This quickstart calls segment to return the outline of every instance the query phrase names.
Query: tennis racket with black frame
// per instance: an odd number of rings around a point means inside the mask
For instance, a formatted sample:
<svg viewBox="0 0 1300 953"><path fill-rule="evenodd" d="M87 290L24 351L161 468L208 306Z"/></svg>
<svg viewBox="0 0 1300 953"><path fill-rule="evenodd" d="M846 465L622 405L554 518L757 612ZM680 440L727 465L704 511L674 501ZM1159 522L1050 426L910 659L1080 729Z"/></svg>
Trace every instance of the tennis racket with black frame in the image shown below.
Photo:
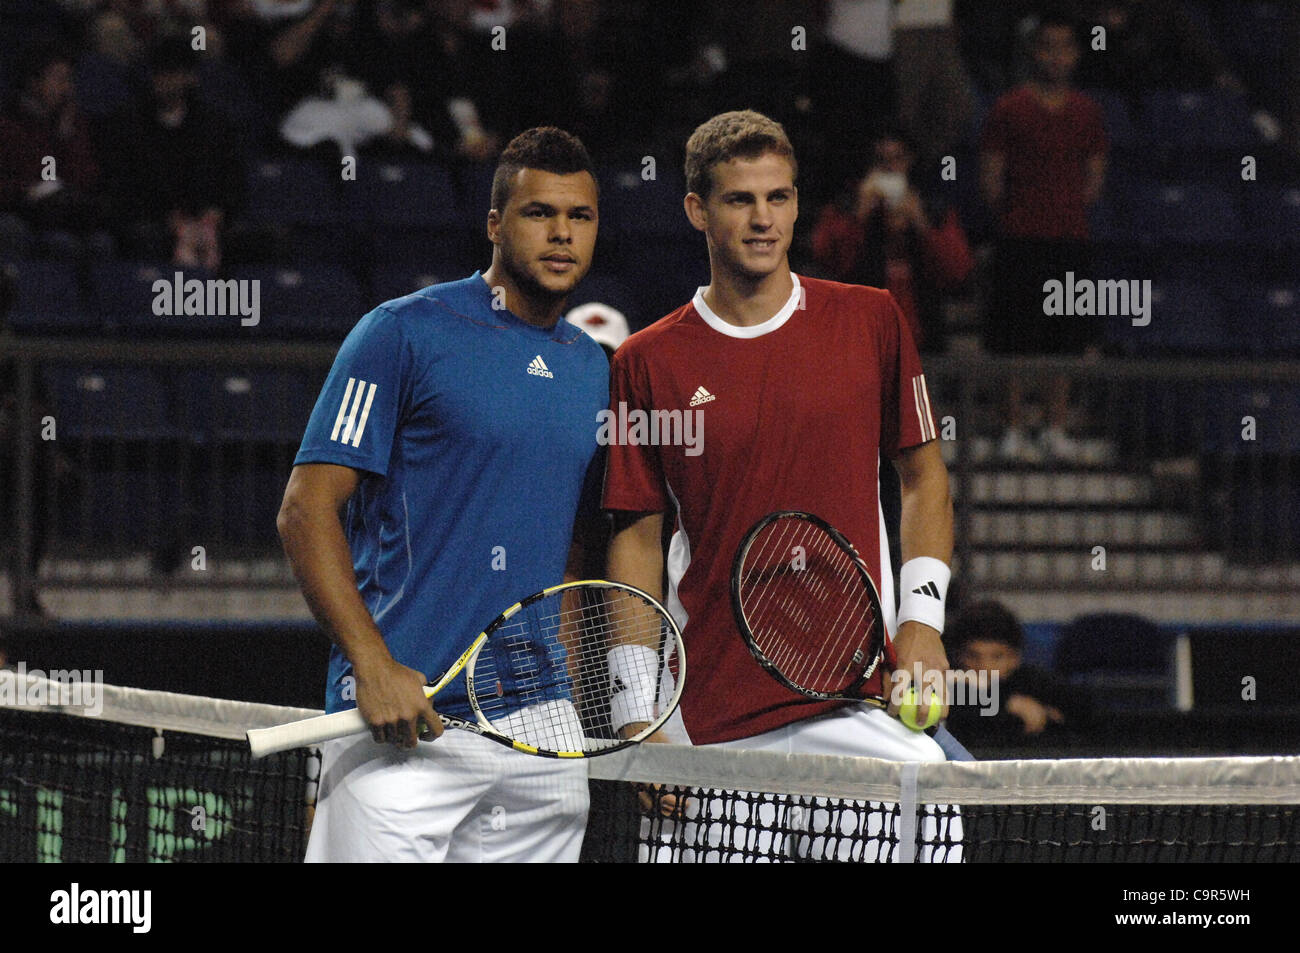
<svg viewBox="0 0 1300 953"><path fill-rule="evenodd" d="M736 623L752 655L769 675L796 693L819 700L851 700L886 709L887 699L866 693L867 686L882 663L891 671L897 664L876 585L852 543L826 521L808 512L778 511L764 516L748 531L736 553L731 577L731 596ZM926 730L943 747L950 760L974 760L942 725Z"/></svg>
<svg viewBox="0 0 1300 953"><path fill-rule="evenodd" d="M509 607L478 635L445 674L425 687L426 696L434 697L463 672L473 721L438 714L445 727L467 730L524 753L552 758L582 758L611 753L643 740L663 725L678 705L685 678L685 654L680 632L668 611L655 599L636 587L600 580L586 580L549 587ZM370 731L365 719L356 708L273 727L250 730L247 735L254 758ZM672 678L664 678L667 665L673 666Z"/></svg>

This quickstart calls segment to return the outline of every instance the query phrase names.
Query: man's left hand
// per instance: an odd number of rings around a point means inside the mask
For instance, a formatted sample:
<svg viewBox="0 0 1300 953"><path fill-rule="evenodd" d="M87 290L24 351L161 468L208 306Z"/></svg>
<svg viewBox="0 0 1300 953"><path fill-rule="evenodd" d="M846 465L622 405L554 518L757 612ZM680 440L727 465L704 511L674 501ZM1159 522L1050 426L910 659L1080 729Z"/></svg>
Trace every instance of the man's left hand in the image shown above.
<svg viewBox="0 0 1300 953"><path fill-rule="evenodd" d="M899 707L914 679L919 665L921 682L915 686L918 690L918 701L923 702L928 695L927 685L937 689L943 703L941 719L949 714L948 699L942 697L945 691L946 673L949 667L945 651L938 630L914 620L903 623L894 640L897 662L897 667L886 682L888 711L891 716L898 717Z"/></svg>

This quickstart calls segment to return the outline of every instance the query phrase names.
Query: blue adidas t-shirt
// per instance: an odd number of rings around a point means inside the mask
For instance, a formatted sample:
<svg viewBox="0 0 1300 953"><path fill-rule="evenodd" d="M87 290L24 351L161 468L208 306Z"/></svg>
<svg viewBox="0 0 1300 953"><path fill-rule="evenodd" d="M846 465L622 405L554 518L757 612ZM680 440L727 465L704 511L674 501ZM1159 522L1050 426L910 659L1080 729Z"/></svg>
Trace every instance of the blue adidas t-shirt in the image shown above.
<svg viewBox="0 0 1300 953"><path fill-rule="evenodd" d="M360 593L395 659L433 679L443 674L479 632L515 601L563 580L575 516L581 506L599 507L600 461L597 454L598 413L608 407L608 363L602 348L580 330L561 319L553 329L538 329L505 310L492 309L493 294L479 272L465 280L433 286L383 304L366 314L344 341L314 409L295 464L330 463L365 471L347 506L345 525ZM336 645L330 659L325 709L331 712L355 706L354 692L344 690L352 665ZM448 714L469 715L461 678L439 693L434 706Z"/></svg>

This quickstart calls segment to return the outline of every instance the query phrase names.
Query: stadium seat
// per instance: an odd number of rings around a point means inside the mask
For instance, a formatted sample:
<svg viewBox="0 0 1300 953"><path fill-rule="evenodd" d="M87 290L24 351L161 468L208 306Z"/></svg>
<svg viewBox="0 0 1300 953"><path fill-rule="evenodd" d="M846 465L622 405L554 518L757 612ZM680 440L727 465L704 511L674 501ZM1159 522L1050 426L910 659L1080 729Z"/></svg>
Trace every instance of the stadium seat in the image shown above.
<svg viewBox="0 0 1300 953"><path fill-rule="evenodd" d="M65 261L20 259L8 262L15 277L15 300L7 321L15 332L39 334L99 330L99 317L83 303L79 289L75 264Z"/></svg>
<svg viewBox="0 0 1300 953"><path fill-rule="evenodd" d="M1242 350L1259 356L1280 358L1300 356L1300 283L1293 282L1287 283L1243 283L1232 286L1225 296L1233 335L1242 343Z"/></svg>
<svg viewBox="0 0 1300 953"><path fill-rule="evenodd" d="M181 436L170 393L164 383L166 372L147 368L127 368L110 365L89 364L52 367L45 372L46 383L54 399L60 436L82 439L110 439L133 440L172 439Z"/></svg>
<svg viewBox="0 0 1300 953"><path fill-rule="evenodd" d="M1223 316L1223 304L1212 289L1204 285L1181 281L1158 281L1151 284L1150 323L1144 326L1133 326L1131 317L1108 318L1106 326L1109 339L1130 351L1138 353L1167 352L1191 354L1213 354L1231 352L1237 342L1227 334Z"/></svg>
<svg viewBox="0 0 1300 953"><path fill-rule="evenodd" d="M1212 185L1196 184L1181 185L1151 181L1133 183L1126 197L1129 223L1134 237L1145 245L1158 246L1174 243L1190 245L1224 243L1240 240L1243 230L1237 205L1230 191Z"/></svg>
<svg viewBox="0 0 1300 953"><path fill-rule="evenodd" d="M1245 197L1245 217L1249 224L1251 240L1260 246L1266 248L1278 245L1300 246L1300 187L1276 187L1260 184L1247 190Z"/></svg>
<svg viewBox="0 0 1300 953"><path fill-rule="evenodd" d="M384 228L434 228L454 225L457 220L458 196L452 177L446 169L431 162L403 162L364 158L358 165L356 182L343 182L343 207L345 220L356 225L376 224Z"/></svg>
<svg viewBox="0 0 1300 953"><path fill-rule="evenodd" d="M1251 122L1249 106L1242 95L1218 89L1202 91L1154 90L1145 94L1134 118L1140 141L1152 149L1165 151L1226 150L1249 148L1258 142L1258 135Z"/></svg>
<svg viewBox="0 0 1300 953"><path fill-rule="evenodd" d="M177 395L181 415L189 435L196 440L219 443L260 442L294 444L300 443L325 375L325 370L276 370L232 368L218 371L207 370L184 375L184 384Z"/></svg>
<svg viewBox="0 0 1300 953"><path fill-rule="evenodd" d="M358 281L342 269L319 264L288 268L261 266L245 266L232 270L232 278L259 281L260 325L252 330L271 336L303 336L325 338L341 338L352 328L366 310Z"/></svg>
<svg viewBox="0 0 1300 953"><path fill-rule="evenodd" d="M1172 707L1173 679L1172 652L1173 636L1141 616L1117 613L1099 613L1078 617L1064 627L1056 653L1055 670L1073 684L1088 690L1097 708L1104 711L1160 710Z"/></svg>
<svg viewBox="0 0 1300 953"><path fill-rule="evenodd" d="M254 222L279 226L292 225L319 225L338 222L342 216L339 171L313 160L297 158L263 158L250 163L247 199L245 213L248 219Z"/></svg>
<svg viewBox="0 0 1300 953"><path fill-rule="evenodd" d="M241 324L237 299L231 301L228 296L229 286L221 285L221 299L208 300L206 283L204 287L204 315L157 313L154 309L175 311L174 288L177 272L181 274L182 283L192 280L207 282L213 275L200 269L179 269L169 266L150 263L103 261L90 265L90 282L92 297L104 329L134 332L151 332L172 335L220 335L239 331ZM166 281L166 288L155 291L155 281Z"/></svg>
<svg viewBox="0 0 1300 953"><path fill-rule="evenodd" d="M1206 452L1226 454L1230 456L1272 454L1282 456L1300 456L1300 433L1295 426L1295 421L1300 419L1300 383L1280 382L1247 383L1207 385L1203 416L1205 430L1203 448ZM1248 416L1254 420L1253 439L1247 439L1242 435L1249 425L1245 420Z"/></svg>

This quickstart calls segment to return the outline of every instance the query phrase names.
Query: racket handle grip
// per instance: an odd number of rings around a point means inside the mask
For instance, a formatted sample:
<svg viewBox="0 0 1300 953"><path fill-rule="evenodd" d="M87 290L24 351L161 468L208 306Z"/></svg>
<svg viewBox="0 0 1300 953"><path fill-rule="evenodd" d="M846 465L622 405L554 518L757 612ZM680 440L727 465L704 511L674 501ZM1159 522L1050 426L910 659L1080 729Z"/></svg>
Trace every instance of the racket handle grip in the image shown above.
<svg viewBox="0 0 1300 953"><path fill-rule="evenodd" d="M346 710L277 726L250 730L246 733L252 756L258 758L300 747L310 746L338 738L366 732L369 726L358 709Z"/></svg>
<svg viewBox="0 0 1300 953"><path fill-rule="evenodd" d="M369 732L369 727L364 717L357 708L309 718L281 725L248 730L246 734L252 756L258 758L300 747L308 747L327 741ZM439 686L425 686L424 690L427 697L431 697Z"/></svg>

